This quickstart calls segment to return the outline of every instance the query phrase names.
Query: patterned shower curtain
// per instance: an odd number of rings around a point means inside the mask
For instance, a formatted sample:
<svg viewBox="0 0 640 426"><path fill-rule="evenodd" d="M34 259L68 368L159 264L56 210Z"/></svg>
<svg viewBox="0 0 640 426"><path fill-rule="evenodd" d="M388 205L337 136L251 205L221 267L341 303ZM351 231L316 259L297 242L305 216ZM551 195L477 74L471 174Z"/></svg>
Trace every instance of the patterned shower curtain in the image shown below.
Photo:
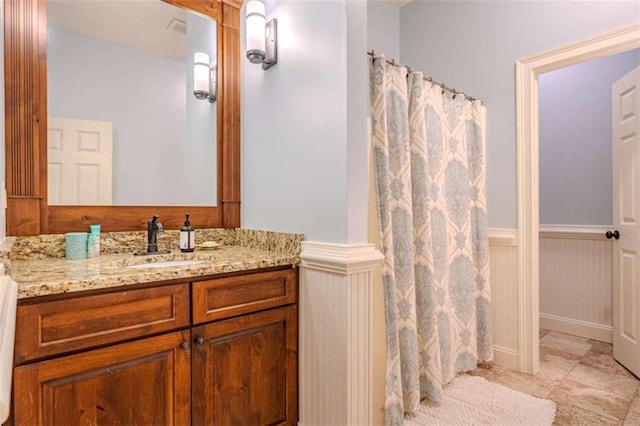
<svg viewBox="0 0 640 426"><path fill-rule="evenodd" d="M387 338L386 424L402 424L404 415L414 413L423 397L438 401L442 396L443 388L457 373L474 369L478 362L492 359L489 266L485 191L485 109L479 101L470 101L460 95L456 97L424 79L421 73L407 74L407 68L387 64L384 57L375 57L371 64L370 75L372 134L381 240L385 257L383 273Z"/></svg>

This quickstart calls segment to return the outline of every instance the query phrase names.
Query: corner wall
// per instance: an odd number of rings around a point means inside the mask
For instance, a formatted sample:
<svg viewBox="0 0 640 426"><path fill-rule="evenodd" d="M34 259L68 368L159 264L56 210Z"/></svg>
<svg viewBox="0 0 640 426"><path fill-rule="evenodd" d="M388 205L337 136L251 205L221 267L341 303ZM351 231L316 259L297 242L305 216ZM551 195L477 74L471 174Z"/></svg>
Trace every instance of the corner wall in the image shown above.
<svg viewBox="0 0 640 426"><path fill-rule="evenodd" d="M372 333L372 404L371 419L373 425L384 425L384 411L386 399L386 337L383 280L381 271L379 267L374 270L372 275L373 279L371 292L372 296L372 321L371 325ZM387 57L400 60L400 9L386 0L367 0L367 50L373 49L376 54L383 54ZM380 247L375 188L373 157L370 151L370 129L367 135L369 149L367 153L369 162L368 213L368 241L375 244L376 249Z"/></svg>

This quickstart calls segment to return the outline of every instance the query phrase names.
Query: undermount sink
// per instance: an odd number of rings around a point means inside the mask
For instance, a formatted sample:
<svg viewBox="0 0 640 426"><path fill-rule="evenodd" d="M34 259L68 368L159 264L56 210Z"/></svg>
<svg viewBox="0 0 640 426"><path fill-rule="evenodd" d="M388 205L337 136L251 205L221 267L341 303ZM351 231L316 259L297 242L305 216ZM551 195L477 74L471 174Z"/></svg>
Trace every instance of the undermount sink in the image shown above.
<svg viewBox="0 0 640 426"><path fill-rule="evenodd" d="M143 263L128 266L126 267L132 269L153 268L173 267L180 266L187 266L205 263L208 261L204 260L172 260L170 261L163 261Z"/></svg>

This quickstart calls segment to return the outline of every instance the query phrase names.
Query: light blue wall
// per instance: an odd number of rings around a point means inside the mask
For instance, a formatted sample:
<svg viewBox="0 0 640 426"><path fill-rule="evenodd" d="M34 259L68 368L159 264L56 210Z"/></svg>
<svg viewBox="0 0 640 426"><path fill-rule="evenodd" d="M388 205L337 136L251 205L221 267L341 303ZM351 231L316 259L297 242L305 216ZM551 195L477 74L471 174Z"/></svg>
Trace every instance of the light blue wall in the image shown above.
<svg viewBox="0 0 640 426"><path fill-rule="evenodd" d="M387 0L368 0L367 9L367 46L368 50L373 49L376 53L383 54L388 58L393 58L400 61L400 9Z"/></svg>
<svg viewBox="0 0 640 426"><path fill-rule="evenodd" d="M242 227L304 233L307 240L341 243L348 241L347 162L347 7L346 1L320 1L274 0L266 3L267 19L278 18L278 65L264 72L259 65L249 63L243 53L241 58L242 88ZM242 38L242 53L245 42Z"/></svg>
<svg viewBox="0 0 640 426"><path fill-rule="evenodd" d="M367 43L367 0L348 0L347 5L347 121L347 139L346 143L347 153L347 234L346 243L359 243L367 241L368 193L368 169L369 165L368 156L369 79L368 74L368 59L366 55Z"/></svg>
<svg viewBox="0 0 640 426"><path fill-rule="evenodd" d="M400 56L403 62L451 86L484 100L487 107L487 196L489 225L493 227L516 228L516 133L515 110L515 62L523 57L638 21L640 17L640 1L573 2L565 1L544 2L534 1L424 1L416 0L400 9Z"/></svg>
<svg viewBox="0 0 640 426"><path fill-rule="evenodd" d="M631 70L640 65L640 49L631 51L543 74L539 78L539 132L540 190L540 224L598 225L612 225L612 176L611 137L612 133L611 96L611 85Z"/></svg>

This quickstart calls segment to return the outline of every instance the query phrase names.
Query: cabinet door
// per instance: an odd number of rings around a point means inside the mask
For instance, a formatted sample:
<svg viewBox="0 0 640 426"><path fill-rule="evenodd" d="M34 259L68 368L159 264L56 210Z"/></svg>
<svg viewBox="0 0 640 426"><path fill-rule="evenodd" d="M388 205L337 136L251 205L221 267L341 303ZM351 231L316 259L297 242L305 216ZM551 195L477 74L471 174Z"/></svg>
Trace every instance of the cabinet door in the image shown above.
<svg viewBox="0 0 640 426"><path fill-rule="evenodd" d="M193 378L192 413L194 424L203 425L295 425L297 421L297 309L296 304L284 307L250 314L193 328L194 345L192 363Z"/></svg>
<svg viewBox="0 0 640 426"><path fill-rule="evenodd" d="M14 420L17 425L77 425L82 424L103 425L107 424L130 425L184 425L190 422L190 336L189 331L170 333L154 337L14 368Z"/></svg>

